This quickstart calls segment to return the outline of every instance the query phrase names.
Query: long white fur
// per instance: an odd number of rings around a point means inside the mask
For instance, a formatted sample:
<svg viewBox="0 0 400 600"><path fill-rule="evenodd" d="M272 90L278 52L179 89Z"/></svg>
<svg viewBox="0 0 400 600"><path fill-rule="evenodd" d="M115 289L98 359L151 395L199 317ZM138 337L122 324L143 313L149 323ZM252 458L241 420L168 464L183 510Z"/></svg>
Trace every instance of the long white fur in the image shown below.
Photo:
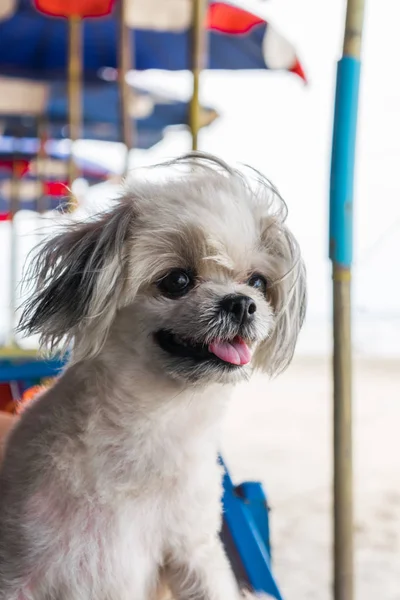
<svg viewBox="0 0 400 600"><path fill-rule="evenodd" d="M22 319L25 329L40 333L45 344L73 343L70 363L57 384L26 411L11 437L0 477L0 600L150 600L161 597L160 587L166 582L176 600L236 600L240 595L218 536L221 524L221 470L217 462L221 422L234 384L249 377L256 367L273 375L289 365L303 318L305 303L304 268L294 238L285 225L286 208L274 189L263 179L253 190L249 180L217 159L202 155L191 155L167 167L168 172L183 165L183 173L162 183L134 182L116 208L89 224L74 225L45 247L38 259L36 291ZM190 367L173 360L155 345L152 333L167 326L180 335L207 341L220 326L215 320L215 304L228 293L246 293L258 304L252 335L253 363L234 372ZM180 301L160 298L155 282L171 268L183 266L190 260L198 271L198 282L193 292ZM254 269L266 274L272 288L266 298L244 282Z"/></svg>

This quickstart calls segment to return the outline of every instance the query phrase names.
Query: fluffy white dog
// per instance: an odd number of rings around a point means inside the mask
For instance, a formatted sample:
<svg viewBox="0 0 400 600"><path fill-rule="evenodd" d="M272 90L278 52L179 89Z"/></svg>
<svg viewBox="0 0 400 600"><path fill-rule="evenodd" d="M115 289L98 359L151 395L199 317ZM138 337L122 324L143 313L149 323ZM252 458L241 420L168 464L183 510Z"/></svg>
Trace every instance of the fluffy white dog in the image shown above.
<svg viewBox="0 0 400 600"><path fill-rule="evenodd" d="M20 328L30 333L40 333L45 346L72 348L68 366L54 386L26 410L10 437L0 477L0 600L147 600L157 596L157 587L165 580L176 600L233 600L240 595L218 535L221 523L221 474L217 460L220 424L233 386L259 369L272 375L282 371L291 360L305 311L305 273L296 242L285 224L286 206L270 183L252 170L248 178L214 157L194 153L167 164L165 181L134 181L113 209L85 223L75 223L46 243L39 252L33 274L37 286L25 309Z"/></svg>

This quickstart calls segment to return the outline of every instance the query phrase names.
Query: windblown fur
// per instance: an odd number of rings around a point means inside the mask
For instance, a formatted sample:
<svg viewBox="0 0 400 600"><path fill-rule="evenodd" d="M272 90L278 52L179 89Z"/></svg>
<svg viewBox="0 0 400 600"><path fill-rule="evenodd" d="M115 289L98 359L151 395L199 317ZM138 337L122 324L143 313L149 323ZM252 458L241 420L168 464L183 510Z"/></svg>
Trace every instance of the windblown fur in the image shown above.
<svg viewBox="0 0 400 600"><path fill-rule="evenodd" d="M211 156L193 153L163 166L165 179L133 180L113 209L84 223L74 223L41 247L29 277L37 285L23 312L20 330L40 334L44 347L68 351L68 366L53 388L25 411L10 438L0 476L0 600L153 600L162 581L167 583L176 600L222 600L237 598L239 593L218 536L221 520L221 475L217 460L220 424L233 384L250 377L255 368L274 376L289 365L305 313L305 273L297 243L285 223L287 209L276 190L260 175L250 170L247 176ZM207 351L222 340L251 349L252 357L248 364L225 363ZM220 309L223 299L245 297L251 310L246 321ZM180 269L191 284L179 298L163 288L166 276ZM252 274L259 273L265 288L251 286Z"/></svg>

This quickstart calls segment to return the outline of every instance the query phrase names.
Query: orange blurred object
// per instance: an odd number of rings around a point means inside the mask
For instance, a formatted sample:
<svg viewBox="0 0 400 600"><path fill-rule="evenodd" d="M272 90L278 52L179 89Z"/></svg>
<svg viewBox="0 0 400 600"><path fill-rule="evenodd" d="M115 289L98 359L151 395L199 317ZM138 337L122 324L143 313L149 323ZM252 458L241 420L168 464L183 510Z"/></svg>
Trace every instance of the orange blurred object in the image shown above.
<svg viewBox="0 0 400 600"><path fill-rule="evenodd" d="M83 18L90 17L100 17L110 14L115 0L34 0L34 3L37 10L48 15L58 17L79 17Z"/></svg>
<svg viewBox="0 0 400 600"><path fill-rule="evenodd" d="M16 414L20 414L26 407L30 403L41 394L47 390L47 386L43 385L36 385L29 388L24 392L20 401L16 402L15 406L15 410Z"/></svg>

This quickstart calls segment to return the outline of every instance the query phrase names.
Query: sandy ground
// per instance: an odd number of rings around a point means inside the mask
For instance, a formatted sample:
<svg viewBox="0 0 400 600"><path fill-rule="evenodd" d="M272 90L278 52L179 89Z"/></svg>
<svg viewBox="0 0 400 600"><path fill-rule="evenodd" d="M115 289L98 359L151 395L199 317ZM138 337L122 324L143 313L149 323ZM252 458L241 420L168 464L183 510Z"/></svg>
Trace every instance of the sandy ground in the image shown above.
<svg viewBox="0 0 400 600"><path fill-rule="evenodd" d="M331 544L332 412L330 363L323 359L312 360L303 358L294 363L285 374L273 382L260 378L237 391L225 423L224 454L235 480L255 479L263 482L272 508L271 518L274 570L286 600L331 600ZM354 432L356 583L356 600L400 600L400 362L376 362L363 360L356 362L354 378Z"/></svg>

